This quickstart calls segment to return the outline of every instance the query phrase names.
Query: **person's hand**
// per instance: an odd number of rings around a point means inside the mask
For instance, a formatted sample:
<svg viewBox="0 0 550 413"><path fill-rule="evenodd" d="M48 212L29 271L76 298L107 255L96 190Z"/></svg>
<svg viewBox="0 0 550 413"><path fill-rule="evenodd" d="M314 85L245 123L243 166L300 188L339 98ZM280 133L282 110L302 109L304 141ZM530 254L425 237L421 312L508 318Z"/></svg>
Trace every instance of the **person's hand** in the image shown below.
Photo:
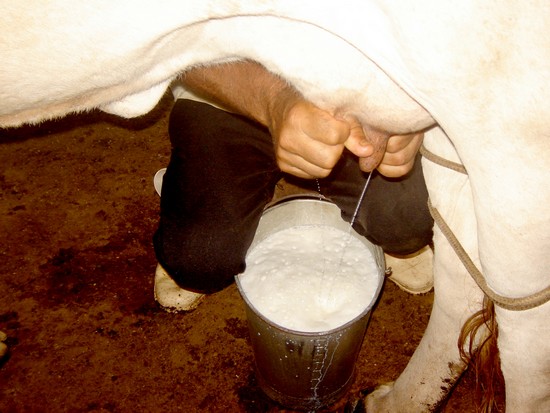
<svg viewBox="0 0 550 413"><path fill-rule="evenodd" d="M362 128L356 124L351 124L346 120L337 118L328 112L320 109L297 94L288 94L283 99L279 99L278 105L271 110L271 121L270 130L274 140L275 150L277 161L281 170L303 178L309 178L326 177L338 161L345 147L352 148L353 153L362 157L369 157L373 151L373 147L367 143Z"/></svg>
<svg viewBox="0 0 550 413"><path fill-rule="evenodd" d="M380 173L391 178L403 176L409 172L413 167L416 155L422 143L424 135L423 133L412 133L414 134L402 135L396 135L389 138L384 156L377 168Z"/></svg>
<svg viewBox="0 0 550 413"><path fill-rule="evenodd" d="M268 126L273 137L277 162L282 171L304 178L327 177L340 158L345 147L359 158L359 167L366 172L376 168L384 175L390 177L398 177L406 174L413 168L415 156L422 142L423 133L390 136L388 132L381 131L362 124L352 116L338 117L319 108L305 99L292 88L283 88L272 101L268 108Z"/></svg>
<svg viewBox="0 0 550 413"><path fill-rule="evenodd" d="M266 70L262 65L252 61L241 61L231 63L199 67L186 71L181 80L187 89L227 109L251 118L268 127L273 137L278 165L283 171L305 178L324 177L328 175L340 157L345 147L358 157L360 168L364 171L369 171L377 167L384 175L397 176L412 166L405 152L401 152L407 145L393 147L393 137L386 153L386 145L391 134L362 125L354 118L345 114L333 114L322 110L307 101L290 85L283 79Z"/></svg>
<svg viewBox="0 0 550 413"><path fill-rule="evenodd" d="M262 65L252 61L241 61L224 64L197 67L186 71L181 80L188 89L210 101L217 103L221 106L255 120L269 128L274 140L275 150L278 163L281 170L304 178L323 177L328 175L340 157L345 147L358 157L360 168L366 172L378 167L381 173L391 176L398 176L410 170L418 147L414 148L412 157L409 157L411 146L396 137L391 138L389 133L377 130L361 124L354 118L345 114L332 114L322 110L307 101L290 85L283 79L266 70ZM413 140L411 144L420 142Z"/></svg>

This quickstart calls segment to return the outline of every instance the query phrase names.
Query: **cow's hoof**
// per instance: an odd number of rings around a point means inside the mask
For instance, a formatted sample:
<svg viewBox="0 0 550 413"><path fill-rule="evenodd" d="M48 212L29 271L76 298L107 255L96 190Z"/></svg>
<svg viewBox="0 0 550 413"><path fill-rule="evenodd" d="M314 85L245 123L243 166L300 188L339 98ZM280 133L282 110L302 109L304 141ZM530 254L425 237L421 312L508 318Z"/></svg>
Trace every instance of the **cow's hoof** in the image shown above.
<svg viewBox="0 0 550 413"><path fill-rule="evenodd" d="M344 409L344 413L366 413L366 409L365 405L363 401L364 399L361 397L358 398L354 397L353 399L348 401Z"/></svg>
<svg viewBox="0 0 550 413"><path fill-rule="evenodd" d="M344 413L365 413L367 412L366 408L365 399L366 396L374 391L374 388L367 388L360 391L359 395L351 398L347 403L344 409Z"/></svg>

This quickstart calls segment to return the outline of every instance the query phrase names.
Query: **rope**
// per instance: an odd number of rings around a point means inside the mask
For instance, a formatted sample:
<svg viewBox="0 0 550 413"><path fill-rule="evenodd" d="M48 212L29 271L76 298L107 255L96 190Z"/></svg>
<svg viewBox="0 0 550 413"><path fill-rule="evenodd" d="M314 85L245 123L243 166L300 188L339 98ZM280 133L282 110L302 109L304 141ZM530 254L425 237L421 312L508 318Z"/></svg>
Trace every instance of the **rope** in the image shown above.
<svg viewBox="0 0 550 413"><path fill-rule="evenodd" d="M421 145L420 152L422 156L431 161L447 168L467 175L467 172L463 165L450 161L431 152L423 145Z"/></svg>
<svg viewBox="0 0 550 413"><path fill-rule="evenodd" d="M478 286L484 293L488 297L497 305L505 309L513 311L521 311L535 308L550 301L550 286L538 292L528 296L515 298L502 296L493 291L488 285L485 279L456 237L439 212L431 203L431 199L428 199L428 207L433 218L464 266L470 274ZM461 165L444 159L430 152L422 145L421 154L434 163L438 164L459 172L466 174L465 168Z"/></svg>
<svg viewBox="0 0 550 413"><path fill-rule="evenodd" d="M428 200L428 207L433 218L463 264L481 290L497 305L508 310L516 311L520 311L534 308L546 303L550 300L550 286L541 291L525 297L512 298L503 296L496 293L488 286L482 274L477 268L469 256L442 217L435 207L433 207L430 200Z"/></svg>

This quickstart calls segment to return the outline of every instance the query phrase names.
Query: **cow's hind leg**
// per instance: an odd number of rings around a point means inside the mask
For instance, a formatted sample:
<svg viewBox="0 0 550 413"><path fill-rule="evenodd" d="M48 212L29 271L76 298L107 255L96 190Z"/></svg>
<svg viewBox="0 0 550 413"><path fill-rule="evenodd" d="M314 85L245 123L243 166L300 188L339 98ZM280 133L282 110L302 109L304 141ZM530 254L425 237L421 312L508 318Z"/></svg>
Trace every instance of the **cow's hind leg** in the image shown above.
<svg viewBox="0 0 550 413"><path fill-rule="evenodd" d="M508 311L497 307L497 318L499 326L499 346L501 362L501 368L506 382L506 413L521 413L525 412L534 413L550 412L550 340L550 302L537 308L521 311Z"/></svg>
<svg viewBox="0 0 550 413"><path fill-rule="evenodd" d="M429 324L422 340L406 368L393 384L382 386L369 395L366 402L368 412L432 412L446 397L448 392L464 370L465 366L460 357L457 344L457 340L465 319L479 308L481 300L479 292L467 277L454 271L446 271L442 268L451 265L460 266L455 260L448 261L449 255L441 250L450 248L437 243L434 259L435 297ZM445 260L445 266L441 264Z"/></svg>
<svg viewBox="0 0 550 413"><path fill-rule="evenodd" d="M469 275L437 225L434 229L434 302L428 327L419 345L406 368L393 384L381 386L367 397L366 404L368 413L428 412L436 410L466 367L461 358L457 343L463 324L474 313L481 309L483 295ZM423 165L432 204L437 208L471 257L478 265L477 248L476 225L469 182L467 176L431 163L424 160ZM446 142L446 138L438 128L426 135L425 144L432 146L431 151L437 151L442 156L452 156L453 152L447 153L433 143Z"/></svg>

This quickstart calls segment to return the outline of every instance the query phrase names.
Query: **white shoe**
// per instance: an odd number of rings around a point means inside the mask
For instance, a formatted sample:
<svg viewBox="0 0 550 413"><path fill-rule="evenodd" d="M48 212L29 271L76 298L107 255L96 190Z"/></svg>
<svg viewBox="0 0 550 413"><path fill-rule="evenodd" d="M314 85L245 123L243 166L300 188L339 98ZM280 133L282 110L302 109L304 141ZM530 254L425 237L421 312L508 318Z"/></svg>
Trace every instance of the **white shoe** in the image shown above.
<svg viewBox="0 0 550 413"><path fill-rule="evenodd" d="M161 196L162 185L165 172L166 172L166 168L161 168L163 169L158 170L154 176L153 180L153 184L156 191L159 196Z"/></svg>
<svg viewBox="0 0 550 413"><path fill-rule="evenodd" d="M407 292L413 294L420 294L429 292L433 287L433 251L428 245L419 251L411 255L401 256L385 254L388 279L394 282L398 287Z"/></svg>
<svg viewBox="0 0 550 413"><path fill-rule="evenodd" d="M205 296L204 294L196 293L179 287L159 263L155 271L154 293L155 299L160 305L164 309L169 312L191 311L195 309Z"/></svg>

